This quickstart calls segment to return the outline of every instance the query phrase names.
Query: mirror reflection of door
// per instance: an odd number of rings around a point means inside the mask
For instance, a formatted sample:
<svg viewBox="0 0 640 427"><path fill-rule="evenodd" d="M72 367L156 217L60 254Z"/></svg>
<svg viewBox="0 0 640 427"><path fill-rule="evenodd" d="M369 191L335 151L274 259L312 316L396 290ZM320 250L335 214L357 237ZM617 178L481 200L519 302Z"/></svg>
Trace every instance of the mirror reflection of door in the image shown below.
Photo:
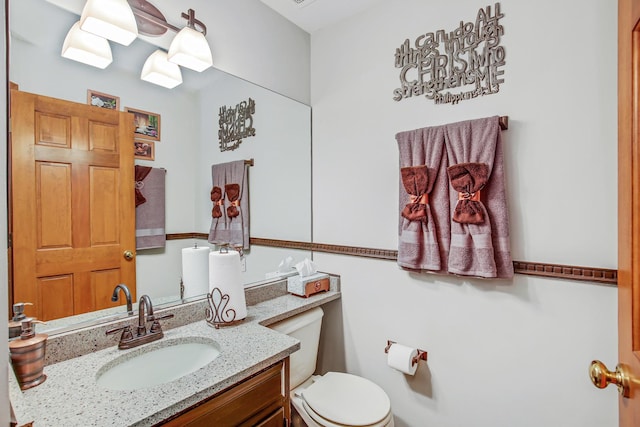
<svg viewBox="0 0 640 427"><path fill-rule="evenodd" d="M135 260L124 257L125 250L135 252L135 216L134 195L133 124L130 114L11 90L11 184L13 273L12 278L13 302L29 302L35 304L27 309L27 314L42 320L53 319L109 307L119 304L111 302L112 289L119 283L127 284L135 298Z"/></svg>

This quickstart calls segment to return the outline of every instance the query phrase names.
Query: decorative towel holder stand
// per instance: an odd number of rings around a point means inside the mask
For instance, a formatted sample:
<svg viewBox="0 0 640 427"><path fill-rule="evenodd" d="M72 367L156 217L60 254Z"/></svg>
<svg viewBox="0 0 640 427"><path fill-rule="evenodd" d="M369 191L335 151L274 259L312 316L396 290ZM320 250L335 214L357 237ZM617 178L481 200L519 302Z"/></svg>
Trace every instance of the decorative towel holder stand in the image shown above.
<svg viewBox="0 0 640 427"><path fill-rule="evenodd" d="M205 311L207 324L217 329L221 326L229 326L241 323L244 319L236 320L236 311L231 308L225 308L229 305L230 299L229 294L224 294L220 288L215 287L207 294L208 306ZM228 253L229 248L229 244L221 244L219 249L220 253Z"/></svg>
<svg viewBox="0 0 640 427"><path fill-rule="evenodd" d="M236 316L236 313L234 309L225 309L230 300L229 294L223 294L219 287L214 287L211 292L207 294L208 303L210 307L206 308L205 312L206 314L206 322L211 326L218 329L222 326L229 326L237 324L243 321L243 319L235 320Z"/></svg>
<svg viewBox="0 0 640 427"><path fill-rule="evenodd" d="M419 349L417 349L417 355L412 358L412 366L413 366L419 362L419 360L423 360L426 361L428 353L426 351ZM385 353L388 353L392 345L397 343L395 341L387 340L387 345L385 348Z"/></svg>

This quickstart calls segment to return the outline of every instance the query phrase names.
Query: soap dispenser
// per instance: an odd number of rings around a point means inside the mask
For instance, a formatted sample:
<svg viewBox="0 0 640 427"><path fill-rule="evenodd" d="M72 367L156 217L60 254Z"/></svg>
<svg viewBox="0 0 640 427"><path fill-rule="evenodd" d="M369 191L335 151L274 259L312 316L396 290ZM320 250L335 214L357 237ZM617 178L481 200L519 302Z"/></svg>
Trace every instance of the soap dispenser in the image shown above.
<svg viewBox="0 0 640 427"><path fill-rule="evenodd" d="M44 323L31 318L26 318L21 321L21 331L20 338L9 342L9 348L12 365L21 389L24 390L37 386L46 380L46 376L44 373L44 367L46 343L48 335L43 333L36 334L34 328L34 323Z"/></svg>
<svg viewBox="0 0 640 427"><path fill-rule="evenodd" d="M27 317L24 313L24 307L34 305L31 303L23 303L22 302L13 304L13 316L9 324L9 339L17 337L21 334L21 321Z"/></svg>

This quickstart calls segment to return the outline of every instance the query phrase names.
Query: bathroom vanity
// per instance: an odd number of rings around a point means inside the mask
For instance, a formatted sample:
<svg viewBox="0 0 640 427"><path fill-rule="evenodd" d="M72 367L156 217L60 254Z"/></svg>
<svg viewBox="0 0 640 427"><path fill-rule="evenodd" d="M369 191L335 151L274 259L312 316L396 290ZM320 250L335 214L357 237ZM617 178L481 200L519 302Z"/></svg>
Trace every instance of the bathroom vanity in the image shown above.
<svg viewBox="0 0 640 427"><path fill-rule="evenodd" d="M252 377L245 380L219 395L213 397L161 424L170 427L183 427L205 425L209 426L222 425L238 426L283 427L285 421L290 419L289 389L288 385L289 359L286 358Z"/></svg>
<svg viewBox="0 0 640 427"><path fill-rule="evenodd" d="M296 339L265 327L276 322L339 298L339 278L332 275L332 286L329 291L306 298L286 294L286 283L277 282L258 289L247 290L248 316L244 321L236 325L215 329L204 321L206 300L157 311L155 315L174 314L174 318L163 322L164 335L162 339L133 349L118 350L117 337L105 336L105 330L138 321L130 318L49 337L45 383L21 392L14 376L10 380L10 398L19 426L47 426L70 425L95 426L183 426L214 425L281 426L290 416L288 379L289 355L298 350L300 344ZM125 384L124 389L98 384L101 374L121 361L174 344L200 341L214 343L219 353L211 362L193 372L185 374L176 379L150 385L144 380L138 385ZM165 365L167 370L181 362Z"/></svg>

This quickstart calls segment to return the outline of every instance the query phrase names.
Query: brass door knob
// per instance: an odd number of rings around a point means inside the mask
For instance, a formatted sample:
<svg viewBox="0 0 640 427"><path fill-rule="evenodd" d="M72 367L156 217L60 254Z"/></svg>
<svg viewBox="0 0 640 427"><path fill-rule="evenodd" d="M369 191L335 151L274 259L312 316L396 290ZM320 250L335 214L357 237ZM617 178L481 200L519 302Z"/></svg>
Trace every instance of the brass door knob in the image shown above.
<svg viewBox="0 0 640 427"><path fill-rule="evenodd" d="M629 376L627 367L622 364L618 364L615 371L609 371L605 365L600 360L593 360L590 366L589 372L592 383L599 388L604 388L611 384L615 384L617 387L620 394L624 397L629 397Z"/></svg>
<svg viewBox="0 0 640 427"><path fill-rule="evenodd" d="M123 255L125 259L129 261L133 260L134 256L134 253L132 251L128 250L126 250Z"/></svg>

